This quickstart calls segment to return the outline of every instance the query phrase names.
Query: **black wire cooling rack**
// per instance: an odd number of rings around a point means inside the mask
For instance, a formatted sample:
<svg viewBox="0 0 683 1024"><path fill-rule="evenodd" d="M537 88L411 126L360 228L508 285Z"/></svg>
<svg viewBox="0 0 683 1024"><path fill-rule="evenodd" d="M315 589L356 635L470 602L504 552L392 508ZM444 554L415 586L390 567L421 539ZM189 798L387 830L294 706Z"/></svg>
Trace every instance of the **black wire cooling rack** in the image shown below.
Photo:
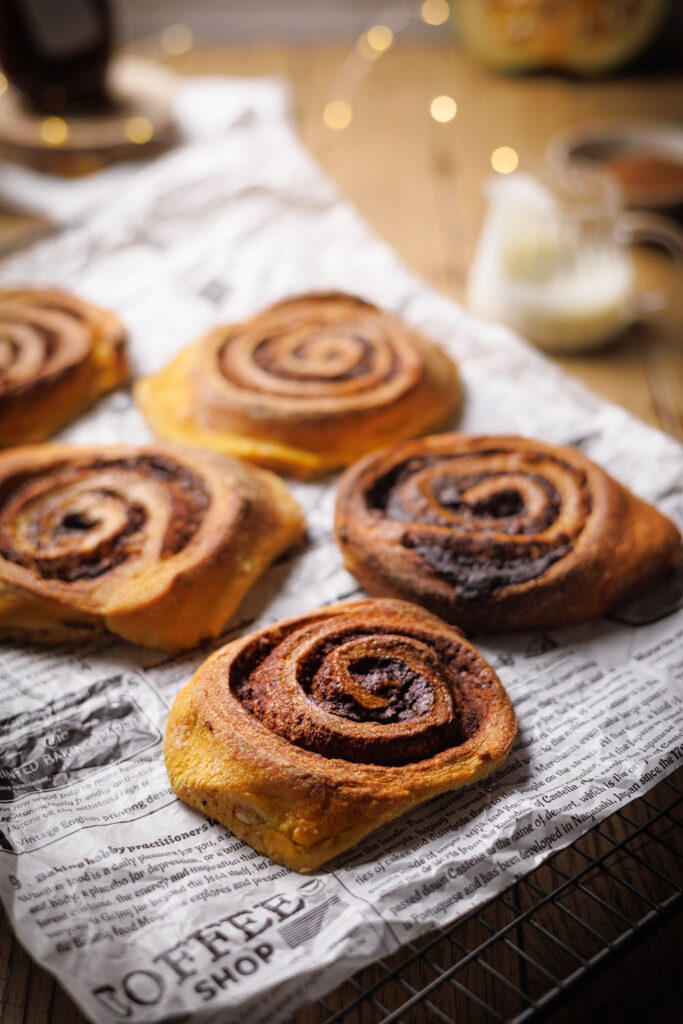
<svg viewBox="0 0 683 1024"><path fill-rule="evenodd" d="M683 768L642 797L618 811L493 900L444 929L402 947L397 953L364 969L294 1018L292 1024L425 1024L471 1021L516 1024L541 1021L615 960L683 908L683 855L680 838L683 821Z"/></svg>

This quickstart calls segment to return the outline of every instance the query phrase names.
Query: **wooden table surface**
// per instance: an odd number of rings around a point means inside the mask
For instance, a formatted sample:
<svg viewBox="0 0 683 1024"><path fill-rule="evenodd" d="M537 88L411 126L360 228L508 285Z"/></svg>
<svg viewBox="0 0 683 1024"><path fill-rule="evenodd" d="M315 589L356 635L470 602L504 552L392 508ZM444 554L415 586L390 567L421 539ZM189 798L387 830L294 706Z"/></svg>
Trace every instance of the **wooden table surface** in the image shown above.
<svg viewBox="0 0 683 1024"><path fill-rule="evenodd" d="M483 216L482 182L491 174L490 155L497 146L510 145L519 153L521 170L538 169L548 139L558 130L585 120L648 117L673 120L683 108L683 79L668 76L622 77L592 84L545 74L510 80L491 75L454 47L433 48L410 46L394 48L376 63L355 94L352 124L336 133L322 122L322 107L333 95L335 75L347 51L340 47L297 49L279 47L197 49L168 63L183 72L243 75L280 74L292 82L301 136L323 168L381 236L394 247L409 266L450 297L462 299L467 271ZM562 357L558 362L604 396L676 436L683 437L683 368L681 271L665 258L650 253L638 257L638 268L647 286L667 288L673 296L672 308L655 323L635 329L604 350L588 355ZM551 1019L557 1024L599 1021L605 1024L634 1020L642 1024L675 1024L680 1006L681 986L679 964L671 950L682 933L675 923L653 937ZM61 989L17 946L4 919L0 923L0 1018L4 1024L79 1024L84 1020ZM448 124L437 124L428 114L431 98L444 93L456 98L458 115ZM0 215L0 238L32 226L30 221Z"/></svg>

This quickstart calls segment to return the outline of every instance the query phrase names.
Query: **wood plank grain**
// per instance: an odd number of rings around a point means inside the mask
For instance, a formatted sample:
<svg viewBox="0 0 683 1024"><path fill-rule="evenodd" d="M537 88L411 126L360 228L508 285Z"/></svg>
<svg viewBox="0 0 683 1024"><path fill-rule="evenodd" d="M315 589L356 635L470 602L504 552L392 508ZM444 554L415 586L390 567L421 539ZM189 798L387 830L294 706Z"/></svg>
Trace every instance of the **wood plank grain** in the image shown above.
<svg viewBox="0 0 683 1024"><path fill-rule="evenodd" d="M291 80L302 139L340 190L415 272L455 299L462 299L468 267L484 213L482 186L490 172L490 154L497 145L511 145L520 153L520 166L531 171L539 165L547 139L558 130L581 120L641 116L676 118L683 100L682 81L665 75L587 83L546 75L515 79L496 78L454 48L398 47L376 63L357 91L351 126L338 134L323 125L322 107L334 94L335 77L347 50L339 47L294 48L199 48L171 62L183 73L280 74ZM639 257L639 270L647 287L659 287L679 300L670 313L646 329L633 330L613 345L595 354L565 357L557 361L600 393L678 436L683 436L683 348L680 343L680 271L650 254ZM674 1024L666 1009L682 992L674 949L681 936L680 926L673 922L552 1018L554 1024L637 1020L642 1024ZM85 1019L51 977L34 964L12 936L4 914L0 914L0 1017L4 1024L83 1024ZM491 973L476 964L469 969L468 982L486 998L509 999ZM457 118L444 126L429 118L430 98L443 92L453 96L458 104ZM463 996L452 986L439 1004L448 1015L463 1020ZM520 969L511 949L496 949L491 965L503 973ZM415 988L434 977L434 969L422 961L406 977ZM500 902L487 915L494 928L506 924L512 911ZM317 1024L325 1015L317 1006L297 1014L297 1024ZM460 953L452 941L440 952L439 966L449 966ZM0 250L3 236L22 229L11 217L0 219ZM631 880L643 884L644 871L632 857L626 866ZM411 1024L439 1019L423 1007L405 1019ZM626 912L636 905L618 881L613 884ZM467 937L473 942L487 933L484 925L471 923ZM386 999L406 998L406 987L395 981ZM567 853L566 869L575 870L583 863L579 853ZM521 882L510 895L521 905L529 896ZM559 930L562 924L550 914L547 927ZM662 854L649 846L643 848L648 859ZM376 1020L371 1007L358 1020ZM588 920L592 926L601 919L597 909ZM329 998L333 1005L342 1005L340 993ZM582 929L578 924L572 933L577 942ZM354 990L347 984L342 990L347 997Z"/></svg>

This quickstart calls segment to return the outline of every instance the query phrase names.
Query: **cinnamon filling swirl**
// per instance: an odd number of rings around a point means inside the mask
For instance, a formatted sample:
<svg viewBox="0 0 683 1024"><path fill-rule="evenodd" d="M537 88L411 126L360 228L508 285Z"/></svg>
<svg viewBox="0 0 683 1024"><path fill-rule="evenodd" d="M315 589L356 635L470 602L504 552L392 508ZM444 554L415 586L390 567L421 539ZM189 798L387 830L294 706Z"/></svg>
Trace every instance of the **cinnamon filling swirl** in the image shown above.
<svg viewBox="0 0 683 1024"><path fill-rule="evenodd" d="M456 366L437 346L395 316L351 295L327 292L293 296L241 322L216 327L180 353L164 370L136 384L135 391L145 416L158 434L247 458L304 478L347 463L388 441L415 435L437 426L460 408L461 394Z"/></svg>
<svg viewBox="0 0 683 1024"><path fill-rule="evenodd" d="M231 689L245 708L269 729L297 746L328 758L341 758L358 764L401 765L431 757L441 750L462 744L476 732L485 713L492 670L467 647L425 628L418 615L397 620L360 625L351 610L344 615L343 607L333 621L304 627L266 642L262 636L252 645L247 645L235 662L230 677ZM350 732L344 724L358 724Z"/></svg>
<svg viewBox="0 0 683 1024"><path fill-rule="evenodd" d="M381 389L395 382L403 389L414 386L421 375L417 361L392 321L385 322L378 310L364 305L359 312L350 299L313 303L308 315L296 316L290 314L279 321L275 311L256 318L249 323L250 329L235 329L221 344L217 352L217 362L224 381L247 391L281 397L297 398L313 405L324 399L342 401L367 391L377 391L377 399L381 402ZM396 381L397 375L402 375L402 381Z"/></svg>
<svg viewBox="0 0 683 1024"><path fill-rule="evenodd" d="M0 447L42 440L52 434L98 397L124 381L129 373L125 350L126 332L115 315L65 292L55 289L0 290Z"/></svg>
<svg viewBox="0 0 683 1024"><path fill-rule="evenodd" d="M0 491L0 555L9 561L30 569L42 578L72 582L101 576L140 552L144 543L148 512L144 505L125 496L131 475L159 481L164 486L170 506L167 524L160 546L159 557L165 559L182 551L198 530L209 503L209 495L200 478L185 467L159 455L117 459L97 458L72 464L61 463L40 471L8 478Z"/></svg>
<svg viewBox="0 0 683 1024"><path fill-rule="evenodd" d="M91 352L87 331L80 322L73 321L66 310L53 309L4 311L0 306L0 398L4 404L20 401L29 390L43 389L53 382L55 375L63 376L75 372Z"/></svg>
<svg viewBox="0 0 683 1024"><path fill-rule="evenodd" d="M585 475L559 458L530 454L511 460L509 450L492 448L470 453L414 457L401 461L371 483L366 492L366 504L370 514L407 525L401 537L401 545L415 553L434 573L451 583L463 600L476 600L503 587L519 584L542 576L553 564L571 552L592 506ZM558 526L567 490L572 492L576 503L570 521Z"/></svg>
<svg viewBox="0 0 683 1024"><path fill-rule="evenodd" d="M146 646L171 650L188 649L219 633L249 587L275 558L302 536L304 525L300 509L278 478L235 459L172 445L81 447L64 444L26 446L0 454L0 636L69 639L95 629L106 630Z"/></svg>
<svg viewBox="0 0 683 1024"><path fill-rule="evenodd" d="M171 785L180 798L224 824L258 850L298 870L312 870L354 844L365 835L427 799L470 783L494 770L507 755L516 734L516 720L509 700L493 669L459 631L413 604L389 600L367 600L327 606L233 641L210 656L176 697L166 727L164 752Z"/></svg>
<svg viewBox="0 0 683 1024"><path fill-rule="evenodd" d="M448 433L381 449L352 466L340 480L336 509L336 533L347 567L369 592L414 600L463 628L491 632L552 628L585 621L643 592L675 565L680 541L677 529L667 518L627 490L578 450L523 437Z"/></svg>
<svg viewBox="0 0 683 1024"><path fill-rule="evenodd" d="M337 330L313 330L310 335L292 347L287 360L281 360L277 340L267 338L254 349L254 361L270 374L294 381L340 381L363 377L372 369L373 348L369 341L351 328L343 335ZM392 376L396 367L392 365L386 376ZM229 365L223 369L229 376Z"/></svg>

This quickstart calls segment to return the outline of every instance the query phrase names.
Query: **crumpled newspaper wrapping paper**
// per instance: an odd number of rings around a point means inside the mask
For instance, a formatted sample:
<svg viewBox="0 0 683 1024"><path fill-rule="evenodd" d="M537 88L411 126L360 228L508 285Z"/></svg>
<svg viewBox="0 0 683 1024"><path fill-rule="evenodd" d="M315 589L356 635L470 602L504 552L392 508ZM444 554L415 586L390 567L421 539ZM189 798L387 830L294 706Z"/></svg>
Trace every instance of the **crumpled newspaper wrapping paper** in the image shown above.
<svg viewBox="0 0 683 1024"><path fill-rule="evenodd" d="M161 738L170 702L211 646L169 659L106 639L80 649L7 646L0 675L0 893L20 939L94 1021L279 1022L361 966L427 929L446 924L494 894L672 771L681 760L683 630L680 577L610 618L547 633L475 639L509 690L521 730L506 766L493 777L457 794L443 796L384 829L309 879L273 865L220 827L178 802L168 787L161 754ZM460 362L467 393L462 429L475 432L515 432L578 445L619 479L683 524L683 460L680 445L592 394L503 327L483 325L411 274L324 178L293 132L284 91L273 81L196 83L185 115L211 125L200 137L122 181L77 224L1 266L1 281L62 284L118 311L130 328L135 372L153 372L190 339L217 322L234 320L294 291L335 288L353 291L395 311L441 344ZM330 537L336 480L291 485L308 513L309 538L254 588L221 639L359 592ZM149 434L128 393L110 395L63 433L66 439L90 443L144 440Z"/></svg>

